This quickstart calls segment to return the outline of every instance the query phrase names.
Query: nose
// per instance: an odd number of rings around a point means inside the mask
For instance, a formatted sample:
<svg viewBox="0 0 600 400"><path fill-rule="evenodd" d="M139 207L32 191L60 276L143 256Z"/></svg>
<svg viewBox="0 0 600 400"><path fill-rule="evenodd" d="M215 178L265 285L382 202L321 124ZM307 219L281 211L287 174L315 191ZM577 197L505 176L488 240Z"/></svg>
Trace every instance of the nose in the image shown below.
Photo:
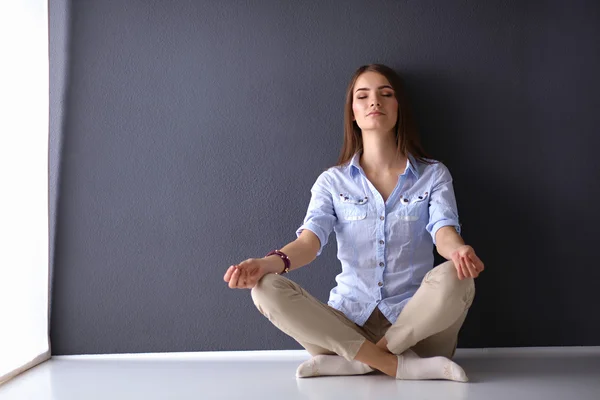
<svg viewBox="0 0 600 400"><path fill-rule="evenodd" d="M379 98L377 94L375 94L373 100L372 98L371 105L373 106L375 105L380 106L380 102Z"/></svg>

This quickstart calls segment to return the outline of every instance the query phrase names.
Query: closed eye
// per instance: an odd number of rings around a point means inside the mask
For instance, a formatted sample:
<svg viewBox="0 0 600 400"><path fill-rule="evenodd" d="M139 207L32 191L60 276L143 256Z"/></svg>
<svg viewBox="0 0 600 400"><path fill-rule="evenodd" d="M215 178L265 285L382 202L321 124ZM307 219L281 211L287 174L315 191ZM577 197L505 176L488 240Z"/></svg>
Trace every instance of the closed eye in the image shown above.
<svg viewBox="0 0 600 400"><path fill-rule="evenodd" d="M392 97L392 95L390 94L385 94L381 96L388 97ZM363 99L367 97L368 96L364 96L360 97L357 97L357 99Z"/></svg>

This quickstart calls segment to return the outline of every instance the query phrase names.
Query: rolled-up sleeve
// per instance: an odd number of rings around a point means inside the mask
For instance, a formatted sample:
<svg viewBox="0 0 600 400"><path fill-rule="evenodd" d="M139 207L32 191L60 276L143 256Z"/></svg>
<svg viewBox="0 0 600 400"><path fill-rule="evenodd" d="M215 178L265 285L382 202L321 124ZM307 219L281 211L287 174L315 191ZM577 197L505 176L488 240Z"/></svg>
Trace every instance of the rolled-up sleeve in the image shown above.
<svg viewBox="0 0 600 400"><path fill-rule="evenodd" d="M456 199L452 183L452 177L447 167L440 162L436 173L429 202L429 221L426 227L432 238L435 246L436 242L435 237L437 230L445 226L454 226L458 234L462 233L459 221Z"/></svg>
<svg viewBox="0 0 600 400"><path fill-rule="evenodd" d="M298 238L303 230L307 229L313 232L319 239L320 243L320 247L316 255L319 256L327 242L336 222L337 218L334 211L333 200L330 190L331 186L326 170L317 179L311 189L311 198L309 203L307 212L302 225L295 231Z"/></svg>

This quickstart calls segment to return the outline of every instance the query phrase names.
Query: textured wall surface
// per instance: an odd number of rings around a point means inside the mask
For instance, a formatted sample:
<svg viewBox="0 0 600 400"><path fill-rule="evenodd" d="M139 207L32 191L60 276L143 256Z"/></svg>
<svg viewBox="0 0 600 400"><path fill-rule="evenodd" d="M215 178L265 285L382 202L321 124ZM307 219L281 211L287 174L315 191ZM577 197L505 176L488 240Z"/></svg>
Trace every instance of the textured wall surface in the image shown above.
<svg viewBox="0 0 600 400"><path fill-rule="evenodd" d="M51 41L51 73L63 67L64 76L52 76L54 88L64 80L66 100L53 93L51 111L55 117L50 139L62 149L52 153L51 173L59 184L51 209L56 210L51 338L54 354L281 349L301 349L298 343L275 328L254 306L248 290L230 290L222 277L228 266L250 257L258 257L293 240L307 209L312 184L321 171L335 163L342 143L344 94L351 74L360 65L381 61L403 72L426 149L448 166L453 176L465 241L473 246L488 268L477 281L478 295L460 335L459 347L600 345L600 320L589 308L600 300L596 286L600 276L595 250L599 222L598 109L600 16L597 2L536 2L535 7L519 1L338 1L109 1L72 1L62 16L68 27L51 20L52 38L67 28L69 39ZM339 268L334 233L320 258L288 276L325 303Z"/></svg>

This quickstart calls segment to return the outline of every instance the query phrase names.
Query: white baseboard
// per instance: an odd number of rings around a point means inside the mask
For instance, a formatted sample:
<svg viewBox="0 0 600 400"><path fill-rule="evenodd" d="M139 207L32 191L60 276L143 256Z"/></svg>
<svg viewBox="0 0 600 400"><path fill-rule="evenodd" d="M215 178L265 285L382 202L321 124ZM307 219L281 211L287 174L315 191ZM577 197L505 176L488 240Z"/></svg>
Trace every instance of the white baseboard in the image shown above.
<svg viewBox="0 0 600 400"><path fill-rule="evenodd" d="M61 360L70 359L85 360L83 359L98 360L201 360L275 360L279 361L290 360L296 360L306 358L310 358L310 354L305 350L259 350L257 351L221 351L199 352L175 352L153 353L138 353L104 354L74 355L62 356L53 356L52 359Z"/></svg>
<svg viewBox="0 0 600 400"><path fill-rule="evenodd" d="M310 354L305 350L257 350L253 351L224 351L144 353L98 354L93 354L58 356L53 356L52 359L59 360L175 360L265 360L274 361L297 360L310 358ZM566 347L518 347L496 348L479 348L457 349L456 356L481 356L490 355L495 356L536 355L579 355L588 354L600 355L600 346L570 346Z"/></svg>

